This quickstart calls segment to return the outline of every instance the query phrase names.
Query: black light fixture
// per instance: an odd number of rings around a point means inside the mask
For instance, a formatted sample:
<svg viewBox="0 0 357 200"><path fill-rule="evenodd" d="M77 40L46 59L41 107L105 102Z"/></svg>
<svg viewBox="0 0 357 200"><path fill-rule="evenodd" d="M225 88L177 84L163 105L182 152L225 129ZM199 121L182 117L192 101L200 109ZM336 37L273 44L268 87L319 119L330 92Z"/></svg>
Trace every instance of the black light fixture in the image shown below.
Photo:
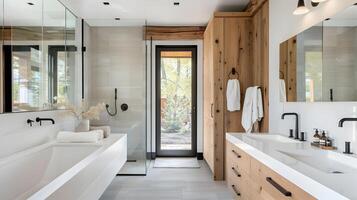
<svg viewBox="0 0 357 200"><path fill-rule="evenodd" d="M122 19L118 17L117 17L113 19L116 19L114 20L120 21Z"/></svg>
<svg viewBox="0 0 357 200"><path fill-rule="evenodd" d="M174 2L173 5L175 6L179 6L180 4L180 2Z"/></svg>
<svg viewBox="0 0 357 200"><path fill-rule="evenodd" d="M297 8L294 10L293 14L296 15L300 15L305 14L309 12L309 10L305 5L305 4L304 0L298 0Z"/></svg>
<svg viewBox="0 0 357 200"><path fill-rule="evenodd" d="M32 6L33 5L35 4L31 2L27 2L27 4Z"/></svg>
<svg viewBox="0 0 357 200"><path fill-rule="evenodd" d="M111 4L108 2L103 2L103 4L107 6Z"/></svg>
<svg viewBox="0 0 357 200"><path fill-rule="evenodd" d="M319 4L319 2L317 2L311 1L312 8L313 7L317 7Z"/></svg>

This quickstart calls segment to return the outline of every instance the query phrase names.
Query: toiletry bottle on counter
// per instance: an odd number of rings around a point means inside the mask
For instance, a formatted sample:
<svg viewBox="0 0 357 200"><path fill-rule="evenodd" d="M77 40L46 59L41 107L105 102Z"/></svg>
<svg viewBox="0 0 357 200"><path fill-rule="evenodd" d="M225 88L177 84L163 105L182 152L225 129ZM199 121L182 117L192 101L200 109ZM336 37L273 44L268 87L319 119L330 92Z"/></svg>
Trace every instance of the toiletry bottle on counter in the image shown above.
<svg viewBox="0 0 357 200"><path fill-rule="evenodd" d="M313 136L313 143L318 144L320 143L320 139L321 135L320 137L318 129L313 129L315 130L315 134Z"/></svg>
<svg viewBox="0 0 357 200"><path fill-rule="evenodd" d="M321 136L320 139L320 145L322 146L326 146L327 141L327 137L325 131L323 131Z"/></svg>

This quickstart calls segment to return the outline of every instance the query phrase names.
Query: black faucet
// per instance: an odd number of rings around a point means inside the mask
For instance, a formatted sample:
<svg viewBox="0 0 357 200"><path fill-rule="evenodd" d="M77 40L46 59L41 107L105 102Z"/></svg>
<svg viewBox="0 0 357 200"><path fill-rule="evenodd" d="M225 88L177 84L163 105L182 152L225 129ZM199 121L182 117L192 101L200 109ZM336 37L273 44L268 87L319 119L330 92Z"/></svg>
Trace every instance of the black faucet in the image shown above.
<svg viewBox="0 0 357 200"><path fill-rule="evenodd" d="M343 118L339 120L338 127L343 127L344 122L347 121L357 121L357 118Z"/></svg>
<svg viewBox="0 0 357 200"><path fill-rule="evenodd" d="M54 123L55 125L55 121L51 118L42 118L38 117L34 120L37 122L40 122L40 125L42 125L42 121L51 121L53 125Z"/></svg>
<svg viewBox="0 0 357 200"><path fill-rule="evenodd" d="M284 120L285 116L290 115L295 116L295 139L299 139L299 118L297 113L292 112L290 113L283 113L281 117L282 120L283 118Z"/></svg>
<svg viewBox="0 0 357 200"><path fill-rule="evenodd" d="M33 125L34 121L30 119L27 119L27 125L28 123L31 127Z"/></svg>

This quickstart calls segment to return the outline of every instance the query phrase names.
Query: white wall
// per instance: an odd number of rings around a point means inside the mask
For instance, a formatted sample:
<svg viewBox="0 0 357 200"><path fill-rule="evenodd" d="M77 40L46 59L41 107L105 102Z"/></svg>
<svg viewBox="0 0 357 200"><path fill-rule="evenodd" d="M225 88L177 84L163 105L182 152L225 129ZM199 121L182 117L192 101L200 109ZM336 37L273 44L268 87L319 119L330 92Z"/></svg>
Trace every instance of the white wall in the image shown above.
<svg viewBox="0 0 357 200"><path fill-rule="evenodd" d="M156 120L155 111L155 101L156 103L155 96L156 98L155 91L155 63L155 57L156 59L155 53L156 45L197 45L197 152L202 154L203 150L203 40L191 40L183 41L185 40L177 41L172 40L170 41L153 41L152 46L152 86L153 90L152 97L152 124L151 129L152 127L152 152L156 152L156 148L155 144L156 138L156 134L155 118Z"/></svg>
<svg viewBox="0 0 357 200"><path fill-rule="evenodd" d="M347 122L343 128L337 128L339 118L346 117L357 116L357 102L340 103L280 103L278 94L279 64L279 44L287 39L326 18L331 17L340 11L348 7L357 2L356 0L330 0L321 4L318 8L313 8L311 12L302 16L295 16L291 13L296 8L297 0L270 0L269 7L270 5L269 44L269 62L270 92L269 96L270 102L270 132L279 132L288 135L288 129L293 128L294 124L293 118L287 117L282 121L280 116L284 112L296 112L300 114L300 130L308 132L308 136L311 141L313 128L319 128L327 130L330 136L334 138L340 151L344 149L344 141L352 141L352 150L357 152L357 123ZM310 1L304 1L307 3Z"/></svg>
<svg viewBox="0 0 357 200"><path fill-rule="evenodd" d="M114 89L118 88L118 100L117 102L118 110L117 116L111 117L105 112L98 121L94 120L90 121L94 125L110 125L113 133L128 133L128 158L131 160L146 160L145 132L146 128L145 114L146 104L145 100L146 96L145 91L146 84L145 79L146 72L145 59L145 42L142 37L143 33L143 26L131 27L89 27L85 27L86 32L85 39L88 51L86 55L87 84L87 94L90 105L95 105L102 102L110 105L109 109L113 114L114 110ZM129 109L123 113L119 106L124 103L128 104Z"/></svg>

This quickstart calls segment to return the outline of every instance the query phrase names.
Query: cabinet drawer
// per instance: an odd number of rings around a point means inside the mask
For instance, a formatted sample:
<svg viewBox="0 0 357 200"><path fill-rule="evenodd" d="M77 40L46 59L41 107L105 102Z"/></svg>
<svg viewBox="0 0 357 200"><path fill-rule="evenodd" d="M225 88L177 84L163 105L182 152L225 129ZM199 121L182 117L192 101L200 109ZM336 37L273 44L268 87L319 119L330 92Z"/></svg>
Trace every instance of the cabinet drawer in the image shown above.
<svg viewBox="0 0 357 200"><path fill-rule="evenodd" d="M228 144L230 145L227 145L227 159L229 159L228 163L229 162L230 162L237 166L238 169L248 174L250 173L250 156L236 146L232 144Z"/></svg>
<svg viewBox="0 0 357 200"><path fill-rule="evenodd" d="M311 200L315 199L310 195L294 184L284 178L264 165L262 163L260 166L261 171L261 175L262 193L267 193L263 196L269 197L268 196L272 197L272 199L287 199L292 200L290 199L299 200Z"/></svg>
<svg viewBox="0 0 357 200"><path fill-rule="evenodd" d="M228 186L232 191L235 195L236 199L244 200L248 200L251 199L250 196L250 189L249 191L250 182L249 178L246 174L242 173L242 174L240 177L234 176L233 175L229 176Z"/></svg>

